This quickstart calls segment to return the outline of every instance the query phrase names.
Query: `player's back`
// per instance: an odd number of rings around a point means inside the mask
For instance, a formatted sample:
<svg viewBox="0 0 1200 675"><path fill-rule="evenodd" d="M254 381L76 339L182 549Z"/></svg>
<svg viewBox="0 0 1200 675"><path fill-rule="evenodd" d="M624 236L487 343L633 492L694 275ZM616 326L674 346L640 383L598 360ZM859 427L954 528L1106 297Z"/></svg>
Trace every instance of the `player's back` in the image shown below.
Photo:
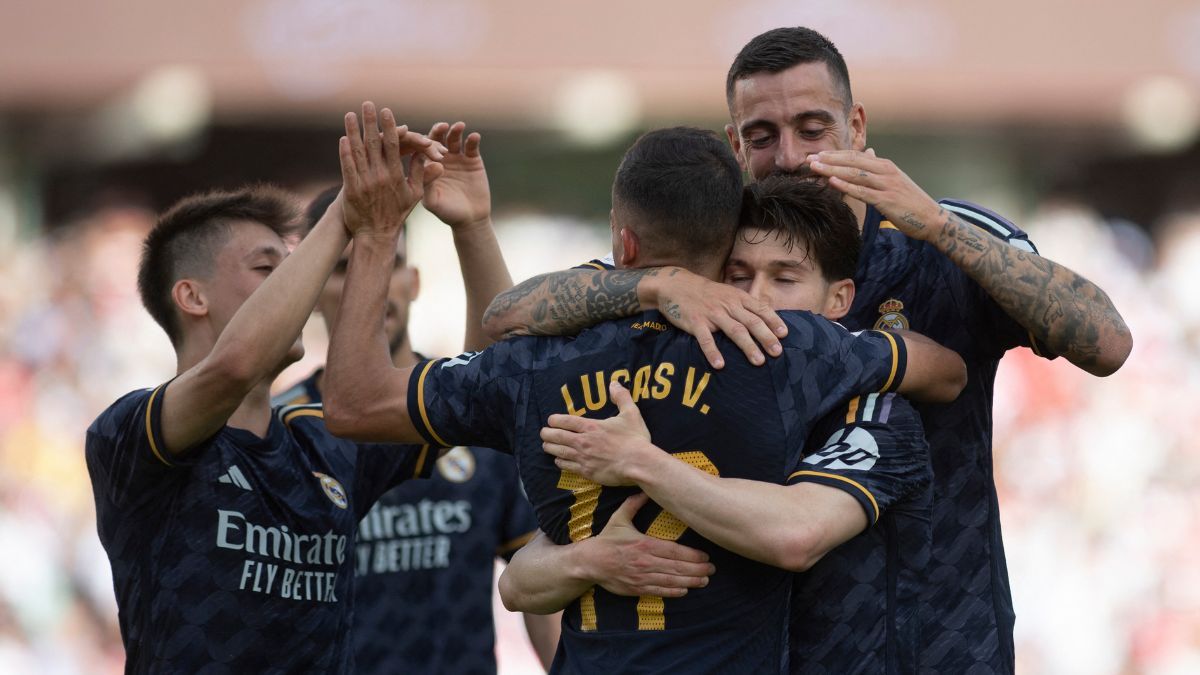
<svg viewBox="0 0 1200 675"><path fill-rule="evenodd" d="M574 338L522 338L497 345L484 352L424 366L409 397L418 429L443 443L486 442L515 452L523 482L544 531L559 544L595 536L634 488L603 488L558 467L542 449L538 432L552 413L608 417L617 411L608 399L607 384L615 379L629 388L657 444L693 466L722 476L782 483L801 449L810 424L852 394L898 384L901 343L883 336L856 338L840 327L807 313L790 315L784 356L761 367L751 366L727 340L719 338L728 365L720 371L711 370L692 337L672 330L656 312L598 326ZM556 669L565 672L773 672L785 665L789 573L722 550L652 504L634 522L649 534L707 551L717 569L708 586L676 599L619 597L595 587L566 610Z"/></svg>

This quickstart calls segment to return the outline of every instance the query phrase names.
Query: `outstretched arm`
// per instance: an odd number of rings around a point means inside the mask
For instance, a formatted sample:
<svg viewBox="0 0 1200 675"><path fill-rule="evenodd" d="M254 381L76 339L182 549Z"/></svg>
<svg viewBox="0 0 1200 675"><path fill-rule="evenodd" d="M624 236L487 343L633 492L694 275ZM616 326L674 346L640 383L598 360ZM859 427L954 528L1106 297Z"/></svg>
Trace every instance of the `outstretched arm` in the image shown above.
<svg viewBox="0 0 1200 675"><path fill-rule="evenodd" d="M440 169L438 163L427 166L421 158L413 157L410 175L405 175L402 159L417 147L422 136L396 126L394 116L386 107L381 114L383 133L378 129L374 104L363 105L364 138L359 138L357 121L353 113L347 115L347 137L342 140L343 175L353 177L344 183L348 228L352 229L353 241L343 295L331 337L325 383L325 422L331 433L361 440L418 442L422 440L408 416L407 389L412 368L398 369L393 366L383 323L391 271L403 221L422 196L425 172ZM377 183L388 187L374 195L366 187Z"/></svg>
<svg viewBox="0 0 1200 675"><path fill-rule="evenodd" d="M356 218L361 210L345 203L347 184L354 183L356 203L369 203L379 199L388 186L347 171L347 154L350 149L343 138L339 147L343 170L343 191L311 233L282 261L266 255L261 265L268 275L234 315L219 337L211 352L199 363L181 374L163 392L162 433L167 452L181 453L214 433L224 425L251 389L273 373L300 332L347 239L343 220L347 210ZM441 154L428 139L418 136L410 140L408 152L422 152L434 156ZM351 128L347 118L348 134Z"/></svg>
<svg viewBox="0 0 1200 675"><path fill-rule="evenodd" d="M649 499L644 495L635 495L624 502L597 536L562 546L556 545L542 533L519 550L502 574L499 584L501 599L508 610L545 614L560 611L597 584L615 594L629 596L655 595L665 597L681 597L691 588L703 587L715 570L705 553L673 542L653 538L639 532L632 524L632 518Z"/></svg>
<svg viewBox="0 0 1200 675"><path fill-rule="evenodd" d="M501 339L517 335L573 335L590 326L605 321L623 318L641 311L658 310L676 327L696 337L706 358L714 368L723 368L724 362L713 337L713 332L722 332L736 343L754 365L765 363L762 348L775 357L782 352L778 338L787 334L786 325L767 304L736 288L709 280L677 267L628 270L568 270L540 275L521 283L496 297L484 315L484 329L492 338Z"/></svg>
<svg viewBox="0 0 1200 675"><path fill-rule="evenodd" d="M430 138L446 147L447 151L441 161L444 171L438 179L426 187L423 202L426 208L451 228L466 292L466 323L464 351L479 351L493 342L483 330L482 319L485 309L498 294L512 287L513 283L499 246L491 217L490 191L486 172L480 152L481 136L478 132L464 136L466 126L462 121L454 124L436 123L431 130Z"/></svg>
<svg viewBox="0 0 1200 675"><path fill-rule="evenodd" d="M810 166L816 172L830 177L830 184L851 197L873 205L906 235L932 243L984 289L1008 315L1049 347L1083 370L1098 376L1106 376L1121 368L1132 348L1131 332L1110 299L1099 287L1068 268L983 233L937 203L889 160L878 158L872 152L838 151L809 156Z"/></svg>

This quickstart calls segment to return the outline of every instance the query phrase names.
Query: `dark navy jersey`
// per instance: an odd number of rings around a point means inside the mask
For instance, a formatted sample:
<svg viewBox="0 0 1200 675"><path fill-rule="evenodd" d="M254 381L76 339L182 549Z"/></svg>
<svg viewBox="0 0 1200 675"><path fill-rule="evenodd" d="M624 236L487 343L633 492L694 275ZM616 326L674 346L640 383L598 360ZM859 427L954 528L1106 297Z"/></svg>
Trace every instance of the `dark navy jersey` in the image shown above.
<svg viewBox="0 0 1200 675"><path fill-rule="evenodd" d="M793 584L790 631L791 673L840 675L846 673L917 673L921 631L919 603L930 546L931 473L929 454L919 415L906 400L894 394L859 396L822 420L809 439L808 452L790 476L787 484L813 482L840 489L855 498L866 513L869 525L865 531L832 550L807 571L796 575Z"/></svg>
<svg viewBox="0 0 1200 675"><path fill-rule="evenodd" d="M906 357L903 340L874 330L857 335L810 313L784 313L790 334L783 340L784 355L759 368L749 364L729 340L718 338L727 366L712 372L692 336L673 330L656 311L599 325L573 338L518 338L501 342L482 352L420 364L411 380L408 400L411 419L423 435L436 444L483 444L516 454L521 477L543 530L559 545L597 534L633 488L603 488L573 473L559 470L542 448L539 432L551 413L608 417L617 411L608 400L607 383L617 380L629 388L657 444L681 460L716 475L781 483L800 456L812 423L854 395L895 389L903 378ZM595 587L567 608L555 668L567 672L773 672L784 666L790 573L737 556L698 536L672 515L647 506L634 521L646 533L707 551L719 571L706 586L677 599L619 597Z"/></svg>
<svg viewBox="0 0 1200 675"><path fill-rule="evenodd" d="M954 404L917 405L929 440L934 476L931 561L927 570L921 669L923 673L1010 672L1014 669L1013 634L1014 616L1002 543L991 453L993 384L999 359L1010 347L1025 346L1050 359L1055 356L1012 319L972 280L933 245L906 237L870 207L863 227L864 245L855 278L856 294L850 314L842 320L851 328L911 328L960 353L968 368L968 384ZM998 215L968 203L945 200L942 206L982 230L1032 255L1037 252L1024 233Z"/></svg>
<svg viewBox="0 0 1200 675"><path fill-rule="evenodd" d="M485 448L455 447L436 461L430 480L409 481L386 492L359 523L355 546L355 596L354 641L357 673L495 673L496 667L493 609L494 567L497 556L507 560L537 532L533 511L520 486L513 457ZM320 401L319 371L280 395Z"/></svg>
<svg viewBox="0 0 1200 675"><path fill-rule="evenodd" d="M264 438L228 426L180 456L165 452L160 424L163 393L169 384L125 395L100 415L86 433L86 458L95 498L99 536L111 563L128 673L350 672L353 664L351 633L354 533L359 519L384 491L406 478L427 474L433 468L428 446L360 446L327 434L319 405L278 409Z"/></svg>

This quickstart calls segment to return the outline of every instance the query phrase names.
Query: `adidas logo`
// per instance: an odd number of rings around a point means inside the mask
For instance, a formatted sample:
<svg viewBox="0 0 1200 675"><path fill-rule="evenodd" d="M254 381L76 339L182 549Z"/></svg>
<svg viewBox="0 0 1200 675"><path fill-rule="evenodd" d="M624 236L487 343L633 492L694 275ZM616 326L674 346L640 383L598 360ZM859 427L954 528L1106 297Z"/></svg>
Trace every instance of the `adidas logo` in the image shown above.
<svg viewBox="0 0 1200 675"><path fill-rule="evenodd" d="M236 465L231 465L227 471L218 477L219 483L231 484L248 491L252 491L252 488L246 479L244 475Z"/></svg>

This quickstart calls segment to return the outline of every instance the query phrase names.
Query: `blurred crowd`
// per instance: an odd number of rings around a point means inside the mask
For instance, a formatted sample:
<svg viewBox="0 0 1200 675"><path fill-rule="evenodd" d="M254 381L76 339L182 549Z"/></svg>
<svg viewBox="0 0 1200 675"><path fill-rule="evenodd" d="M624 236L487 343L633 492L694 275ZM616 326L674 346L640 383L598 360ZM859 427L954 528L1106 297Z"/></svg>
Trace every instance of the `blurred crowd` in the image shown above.
<svg viewBox="0 0 1200 675"><path fill-rule="evenodd" d="M1001 366L995 409L995 464L1017 620L1019 673L1200 673L1200 492L1200 443L1190 429L1200 397L1200 289L1194 289L1195 266L1200 263L1200 212L1175 214L1154 225L1155 239L1131 223L1107 222L1082 205L1057 200L1020 220L1043 253L1099 283L1112 297L1133 330L1136 348L1122 371L1099 381L1062 362L1046 363L1024 350L1008 355ZM92 498L82 450L84 432L94 417L122 393L165 381L174 371L174 358L165 336L140 307L135 282L140 243L154 215L137 207L108 207L33 240L11 236L0 244L0 557L0 673L120 673L123 662L108 564L96 536ZM588 236L556 234L553 220L498 225L516 279L607 253L605 232L598 224ZM460 302L429 289L414 307L414 346L429 353L458 351L453 337L422 332L423 320ZM458 276L449 257L423 255L418 241L411 256L427 283L436 275ZM569 243L566 260L546 252L550 240ZM318 338L306 364L320 357L324 346ZM515 633L501 628L501 651Z"/></svg>

